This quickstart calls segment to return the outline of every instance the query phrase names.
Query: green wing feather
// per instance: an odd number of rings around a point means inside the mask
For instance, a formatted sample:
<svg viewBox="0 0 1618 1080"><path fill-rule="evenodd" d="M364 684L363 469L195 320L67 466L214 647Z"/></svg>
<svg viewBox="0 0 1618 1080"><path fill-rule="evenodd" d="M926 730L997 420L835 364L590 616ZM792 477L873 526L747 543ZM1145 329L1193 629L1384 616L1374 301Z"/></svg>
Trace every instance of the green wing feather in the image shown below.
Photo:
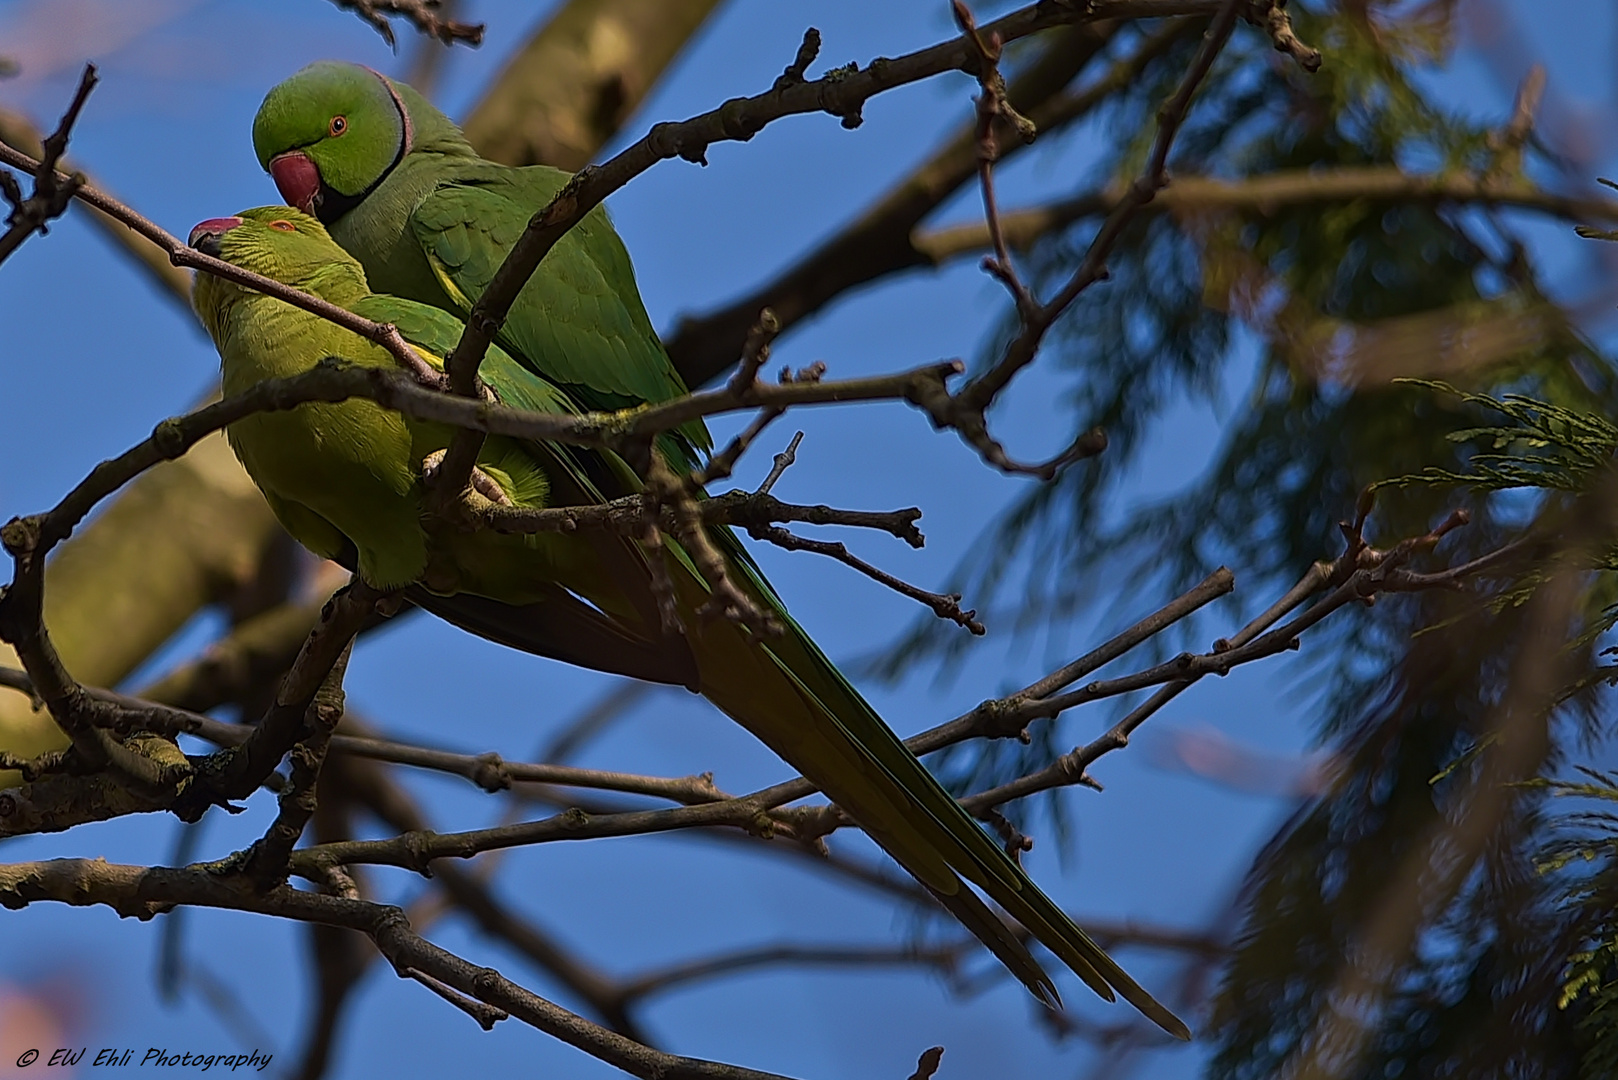
<svg viewBox="0 0 1618 1080"><path fill-rule="evenodd" d="M688 392L658 338L641 303L627 251L599 207L560 240L519 295L498 336L498 341L542 376L562 386L586 409L610 410L664 401ZM463 319L486 287L534 213L549 202L568 177L566 173L542 167L516 169L485 163L458 164L415 209L409 222L435 276ZM712 443L704 425L698 420L677 429L666 448L678 462L688 465Z"/></svg>
<svg viewBox="0 0 1618 1080"><path fill-rule="evenodd" d="M1015 864L998 844L937 781L786 612L727 528L709 531L727 553L733 570L744 576L757 596L769 603L787 631L782 639L761 645L819 714L826 739L845 742L851 753L868 759L859 775L891 800L885 813L872 806L862 815L856 808L863 799L846 795L843 781L822 785L828 795L850 810L908 870L917 876L1038 995L1049 985L1042 972L1034 979L1015 958L1026 953L1013 937L1013 960L1003 954L985 921L1000 922L991 913L965 914L956 908L970 908L970 894L953 875L958 872L1007 911L1100 995L1112 1001L1112 988L1172 1035L1189 1039L1189 1028L1145 991ZM908 835L955 871L936 878L928 873L932 859L891 843ZM896 835L890 838L879 835L884 826Z"/></svg>
<svg viewBox="0 0 1618 1080"><path fill-rule="evenodd" d="M372 293L349 305L354 313L378 322L392 323L407 341L430 354L437 367L442 367L444 358L453 350L464 330L464 322L442 309L389 295ZM480 376L515 407L550 413L579 413L583 411L570 395L554 383L529 371L497 345L492 344L479 370Z"/></svg>
<svg viewBox="0 0 1618 1080"><path fill-rule="evenodd" d="M439 368L460 339L464 324L452 314L427 305L384 294L372 294L350 306L354 312L372 320L394 324L407 341L430 353ZM493 389L502 403L512 407L536 412L578 414L584 411L568 393L549 380L523 366L497 344L491 346L479 370L481 378ZM593 455L581 449L554 444L528 442L527 446L549 471L560 468L590 501L606 501L610 497L598 489L585 463Z"/></svg>
<svg viewBox="0 0 1618 1080"><path fill-rule="evenodd" d="M697 678L694 659L681 640L639 633L558 586L541 603L516 605L465 593L442 597L416 585L406 592L412 603L467 631L514 648L596 670L695 689ZM408 342L423 350L439 368L458 340L465 324L444 310L385 294L370 294L349 305L352 311L366 318L394 325ZM498 346L491 347L479 371L509 406L540 412L578 413L579 409L566 393L521 366ZM555 485L564 480L568 489L585 497L573 501L603 501L578 451L561 445L528 443L529 448Z"/></svg>

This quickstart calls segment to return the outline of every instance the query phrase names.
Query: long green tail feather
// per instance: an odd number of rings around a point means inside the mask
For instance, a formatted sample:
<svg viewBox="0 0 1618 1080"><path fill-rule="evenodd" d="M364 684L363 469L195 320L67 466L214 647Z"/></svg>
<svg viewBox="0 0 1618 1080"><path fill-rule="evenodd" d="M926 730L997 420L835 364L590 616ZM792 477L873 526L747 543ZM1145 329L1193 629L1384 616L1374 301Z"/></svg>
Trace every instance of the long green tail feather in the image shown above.
<svg viewBox="0 0 1618 1080"><path fill-rule="evenodd" d="M767 642L752 641L735 623L710 623L691 634L706 695L815 782L908 870L920 879L1037 996L1048 1001L1054 986L1024 947L956 875L964 876L1009 913L1101 996L1112 1001L1114 989L1170 1034L1188 1040L1188 1027L1147 993L1044 894L910 752L787 613L729 530L713 529L711 536L729 556L733 571L784 625L784 636ZM782 680L777 690L745 686L749 676L769 681L763 658L769 658ZM789 698L801 704L805 715L791 718Z"/></svg>
<svg viewBox="0 0 1618 1080"><path fill-rule="evenodd" d="M961 888L951 895L923 885L937 901L1047 1006L1054 1008L1061 1006L1061 998L1049 976L1037 963L1022 942L990 908L970 888ZM1085 980L1099 994L1108 1001L1115 1000L1111 989L1095 975L1095 981Z"/></svg>

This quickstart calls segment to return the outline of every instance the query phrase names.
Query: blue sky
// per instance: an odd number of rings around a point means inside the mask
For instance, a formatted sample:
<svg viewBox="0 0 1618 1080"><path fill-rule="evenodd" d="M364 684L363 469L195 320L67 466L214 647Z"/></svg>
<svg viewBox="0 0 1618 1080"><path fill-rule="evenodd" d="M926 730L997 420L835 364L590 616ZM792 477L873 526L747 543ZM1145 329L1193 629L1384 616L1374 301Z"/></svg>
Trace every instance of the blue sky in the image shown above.
<svg viewBox="0 0 1618 1080"><path fill-rule="evenodd" d="M0 43L25 64L22 78L0 83L0 102L53 123L86 58L101 64L103 80L74 135L73 152L110 189L178 235L198 221L277 198L252 156L247 127L265 89L308 61L337 56L401 73L413 42L397 58L356 18L320 0L151 0L14 0L0 3ZM71 215L0 268L0 312L11 332L0 372L7 415L0 436L0 518L47 508L98 460L123 450L210 385L218 362L203 333ZM824 116L789 118L746 143L714 146L707 168L663 162L610 201L657 326L725 301L790 260L923 158L941 131L970 117L971 81L953 75L874 99L855 133ZM1255 849L1289 810L1286 798L1239 793L1160 766L1150 743L1167 731L1209 729L1260 752L1287 758L1305 751L1313 729L1283 665L1267 665L1201 684L1152 721L1141 744L1097 766L1107 791L1066 794L1074 831L1065 851L1046 834L1028 860L1039 881L1077 915L1194 927L1220 908ZM905 939L909 915L812 870L689 839L662 837L546 846L512 855L501 870L499 892L607 970L625 973L723 948L782 942L878 943ZM925 973L790 970L746 974L655 1000L642 1018L664 1048L807 1077L893 1078L907 1075L925 1046L947 1046L941 1077L1041 1077L1079 1073L1091 1052L1036 1028L1025 993L1008 984L960 1001ZM775 491L787 500L879 508L921 505L929 544L919 553L883 536L848 536L855 551L916 582L940 583L987 521L1024 490L902 405L875 405L794 413L773 435L807 432L797 460ZM501 649L420 617L364 643L349 669L350 702L393 735L522 759L612 681ZM253 1048L194 995L169 1004L152 991L159 926L118 920L109 910L40 905L0 921L0 982L26 988L65 974L82 996L76 1043L232 1052ZM811 23L824 35L823 65L905 52L950 33L943 3L731 0L625 133L769 86ZM934 274L903 276L839 302L781 341L774 358L797 367L820 359L840 378L972 354L1002 309L1003 292L968 263ZM332 1076L437 1075L474 1061L488 1073L604 1077L617 1073L513 1021L483 1035L465 1016L378 965L357 994ZM1434 84L1455 105L1502 117L1523 64L1552 57L1550 110L1589 132L1591 170L1609 169L1611 8L1575 2L1499 2L1517 21L1492 40L1470 40ZM697 698L658 691L578 758L582 764L675 775L712 770L722 788L741 791L788 775L783 764ZM187 953L231 985L283 1066L300 1046L306 999L303 929L232 912L188 915ZM885 644L914 617L911 603L826 560L764 548L756 554L798 618L839 659ZM894 728L908 735L1044 672L1061 653L991 640L941 686L924 677L867 692ZM4 844L6 861L73 854L152 864L169 861L179 825L156 815ZM468 15L489 25L485 47L452 54L439 102L460 114L550 5L473 0ZM1186 404L1143 453L1132 498L1169 492L1193 478L1219 438L1215 412ZM1034 459L1064 441L1060 379L1034 367L995 417L1014 454ZM1002 198L1011 205L1071 189L1105 133L1090 130L1005 169ZM410 777L438 827L476 827L497 819L504 804L445 778ZM458 919L431 928L439 943L571 1005L560 988ZM1565 295L1585 295L1596 266L1564 227L1532 225L1530 237ZM196 857L219 857L263 832L274 803L261 793L238 818L208 820ZM1123 594L1067 639L1073 648L1154 608L1167 597ZM1119 957L1151 988L1165 987L1176 966L1159 954L1126 949ZM1196 1046L1149 1060L1151 1076L1194 1076L1202 1058ZM1066 744L1089 740L1111 714L1098 710L1061 720ZM1085 1017L1110 1024L1126 1018L1067 982L1065 996ZM386 898L417 896L421 882L393 872L373 875ZM777 446L767 440L735 478L756 483ZM186 656L216 628L203 619L166 656ZM970 189L940 216L962 220L978 212ZM839 834L843 849L872 854L861 838Z"/></svg>

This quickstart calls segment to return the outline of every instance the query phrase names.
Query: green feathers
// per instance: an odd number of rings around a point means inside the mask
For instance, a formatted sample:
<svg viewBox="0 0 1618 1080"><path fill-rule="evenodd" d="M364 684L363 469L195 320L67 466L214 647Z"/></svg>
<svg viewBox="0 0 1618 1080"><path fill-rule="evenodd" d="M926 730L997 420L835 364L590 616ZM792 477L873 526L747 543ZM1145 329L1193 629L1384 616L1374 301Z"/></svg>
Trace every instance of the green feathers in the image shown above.
<svg viewBox="0 0 1618 1080"><path fill-rule="evenodd" d="M1103 997L1119 993L1172 1035L1189 1039L1187 1027L1149 996L1074 924L927 771L792 619L729 530L716 527L709 536L726 558L728 575L785 628L781 638L762 641L731 620L701 618L710 588L675 542L653 557L630 539L592 530L544 537L516 558L486 533L461 534L447 550L432 536L425 543L434 591L486 607L461 612L460 625L516 647L557 656L560 644L523 620L557 608L533 603L548 588L583 598L646 668L656 663L710 700L812 781L929 890L1039 998L1054 1003L1056 989L1017 934L972 889L981 890ZM422 317L420 303L465 318L532 217L559 191L567 175L545 167L512 169L479 159L450 122L411 90L359 66L319 63L272 89L254 124L255 148L285 197L319 216L376 290L410 299L374 296L344 303L368 315L376 304L404 305L386 316L413 342L441 356L452 347L461 323ZM517 298L482 372L501 399L525 407L615 409L668 400L686 392L643 309L627 252L599 207L557 243ZM525 444L519 449L547 479L547 498L559 504L592 502L639 491L638 480L616 458ZM658 448L673 468L687 470L712 444L704 425L695 421L661 439ZM685 633L663 634L651 582L650 557L664 558ZM631 663L609 659L589 665L622 672ZM415 453L434 440L416 437Z"/></svg>
<svg viewBox="0 0 1618 1080"><path fill-rule="evenodd" d="M450 121L409 88L364 67L326 62L310 66L271 90L254 121L254 149L286 199L322 220L338 243L362 263L374 289L436 306L464 318L534 214L558 192L569 175L549 167L508 168L479 158ZM496 341L535 373L559 385L584 408L609 410L671 399L686 392L641 303L628 255L602 208L594 209L557 244L519 295ZM704 425L694 421L663 440L665 452L687 466L712 444Z"/></svg>

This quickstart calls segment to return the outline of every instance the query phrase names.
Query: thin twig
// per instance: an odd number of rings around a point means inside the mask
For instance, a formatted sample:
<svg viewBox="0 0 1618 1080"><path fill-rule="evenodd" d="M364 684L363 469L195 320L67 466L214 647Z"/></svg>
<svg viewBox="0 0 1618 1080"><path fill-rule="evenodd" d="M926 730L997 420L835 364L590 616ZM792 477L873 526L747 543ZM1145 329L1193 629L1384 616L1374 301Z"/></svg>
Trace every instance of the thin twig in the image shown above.
<svg viewBox="0 0 1618 1080"><path fill-rule="evenodd" d="M1294 32L1286 6L1286 0L1254 0L1246 16L1249 22L1263 28L1271 37L1275 50L1290 55L1303 70L1312 73L1318 71L1322 62L1322 55L1319 50L1302 42Z"/></svg>
<svg viewBox="0 0 1618 1080"><path fill-rule="evenodd" d="M405 967L398 972L401 976L415 980L431 990L440 997L472 1017L485 1031L492 1030L495 1023L509 1018L509 1014L503 1010L468 997L442 981L414 967Z"/></svg>
<svg viewBox="0 0 1618 1080"><path fill-rule="evenodd" d="M754 493L756 495L768 495L785 471L796 462L796 452L804 437L804 431L798 430L786 448L774 456L771 469Z"/></svg>
<svg viewBox="0 0 1618 1080"><path fill-rule="evenodd" d="M975 100L977 120L976 149L978 174L986 222L994 253L983 260L983 268L1001 282L1011 294L1020 317L1025 320L1037 317L1038 301L1017 275L1000 224L999 209L995 192L993 167L1000 155L995 123L1002 120L1013 129L1023 144L1033 143L1036 133L1034 124L1014 110L1007 99L1005 82L998 65L1002 52L1002 43L998 34L980 32L970 10L962 0L952 0L953 17L977 53L980 93Z"/></svg>
<svg viewBox="0 0 1618 1080"><path fill-rule="evenodd" d="M944 1048L940 1046L934 1046L924 1051L918 1059L917 1067L907 1080L932 1080L940 1066L944 1053Z"/></svg>
<svg viewBox="0 0 1618 1080"><path fill-rule="evenodd" d="M398 365L422 385L436 389L444 385L444 377L421 358L392 325L372 322L325 300L205 254L190 247L126 205L87 184L79 184L72 195L130 228L164 251L173 265L205 271L241 286L280 299L356 333L386 349ZM0 163L32 171L40 169L41 163L9 145L0 142ZM70 178L55 170L58 183L66 183Z"/></svg>
<svg viewBox="0 0 1618 1080"><path fill-rule="evenodd" d="M85 182L82 174L60 175L55 167L65 152L71 131L90 93L98 82L95 65L86 64L73 99L54 132L44 140L42 160L33 165L34 186L32 194L24 198L16 181L9 173L0 170L0 192L13 208L7 218L8 231L0 237L0 263L9 257L23 241L36 232L44 235L48 230L48 223L65 212L75 194Z"/></svg>
<svg viewBox="0 0 1618 1080"><path fill-rule="evenodd" d="M1158 112L1158 130L1143 171L1094 238L1083 260L1065 285L1048 303L1040 305L1024 318L1021 331L1007 346L998 361L955 396L960 410L977 413L981 425L981 414L1019 371L1032 362L1042 340L1053 323L1082 292L1106 276L1106 262L1119 238L1141 208L1168 184L1167 159L1175 139L1187 115L1191 101L1233 31L1244 0L1223 0L1200 48L1175 92Z"/></svg>
<svg viewBox="0 0 1618 1080"><path fill-rule="evenodd" d="M773 525L755 525L748 528L749 535L790 551L806 551L830 557L852 568L891 589L930 608L940 618L954 622L978 636L986 634L986 628L976 617L976 610L962 610L960 593L944 594L932 592L908 583L853 555L843 543L816 540L800 537L783 528Z"/></svg>
<svg viewBox="0 0 1618 1080"><path fill-rule="evenodd" d="M748 335L737 370L729 382L728 389L737 394L745 393L756 382L759 371L768 361L771 343L780 331L780 324L773 312L766 308L760 312L758 321ZM693 473L689 483L694 488L700 488L730 476L736 463L767 426L784 413L784 409L776 407L762 410L750 425L721 451L711 457L706 467ZM817 382L824 365L813 377ZM783 382L788 381L787 372L783 371Z"/></svg>
<svg viewBox="0 0 1618 1080"><path fill-rule="evenodd" d="M894 947L884 946L772 945L741 949L649 971L625 980L618 990L625 1000L638 1000L704 980L757 968L777 965L859 967L914 966L930 968L947 977L953 974L963 956L979 946L975 939L966 939L948 946L928 947L919 945Z"/></svg>
<svg viewBox="0 0 1618 1080"><path fill-rule="evenodd" d="M823 504L803 505L784 503L764 492L732 491L697 502L702 519L708 525L732 525L747 528L779 522L799 522L818 525L840 525L884 531L917 548L924 546L924 538L914 523L923 515L917 507L893 511L858 511L833 508ZM646 508L643 496L633 495L596 505L535 508L481 506L470 512L479 527L510 533L571 532L581 529L597 529L638 536L644 529ZM665 510L658 519L661 527L674 528L672 511Z"/></svg>
<svg viewBox="0 0 1618 1080"><path fill-rule="evenodd" d="M393 15L405 18L422 34L449 46L458 41L476 47L482 43L485 28L483 23L471 24L443 18L438 13L441 0L331 0L337 7L352 11L379 33L390 47L397 48L396 38L387 16Z"/></svg>

